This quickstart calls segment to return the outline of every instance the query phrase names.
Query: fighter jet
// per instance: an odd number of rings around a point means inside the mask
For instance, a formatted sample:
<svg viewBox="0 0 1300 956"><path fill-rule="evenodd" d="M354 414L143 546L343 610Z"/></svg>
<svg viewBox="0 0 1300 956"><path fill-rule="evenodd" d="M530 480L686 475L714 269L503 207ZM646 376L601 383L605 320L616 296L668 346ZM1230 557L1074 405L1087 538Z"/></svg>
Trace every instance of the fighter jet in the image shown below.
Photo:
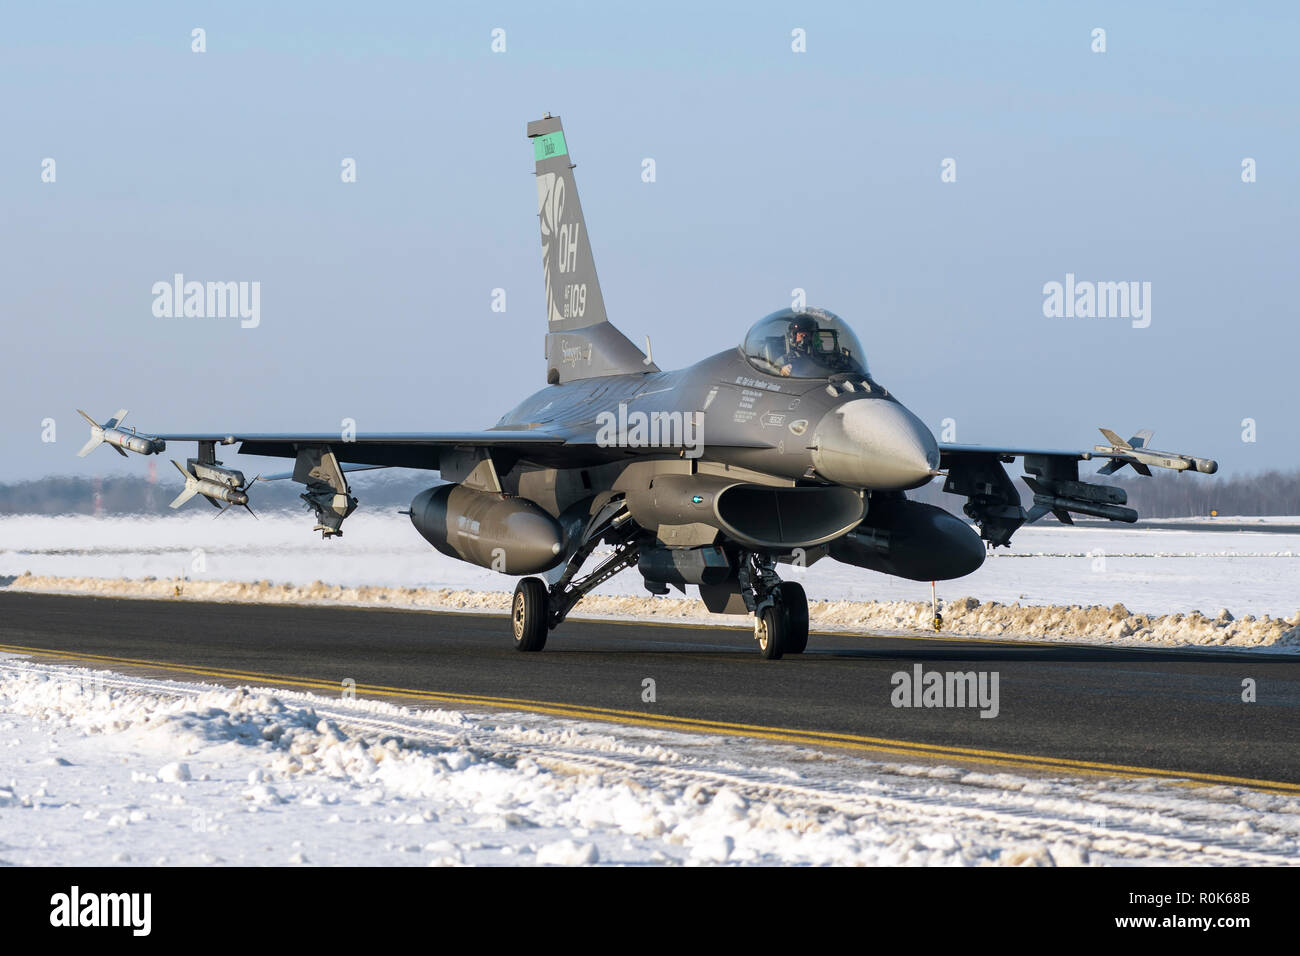
<svg viewBox="0 0 1300 956"><path fill-rule="evenodd" d="M438 472L442 481L417 495L408 510L413 526L437 551L518 578L510 610L514 644L519 651L538 652L585 594L620 572L634 568L652 594L694 587L710 611L754 615L754 638L764 659L803 652L808 642L808 607L803 587L780 576L782 565L811 566L825 558L922 582L962 577L981 566L988 548L1008 545L1018 527L1050 511L1066 522L1074 512L1132 523L1123 489L1079 480L1078 463L1098 456L1118 466L1214 469L1213 462L1165 453L1149 456L1136 441L1081 451L944 444L872 373L857 336L843 319L821 308L781 309L757 321L738 345L679 370L662 370L609 320L575 183L570 151L559 116L548 115L526 126L534 157L545 286L545 385L484 430L447 433L177 433L117 442L110 423L94 427L118 447L149 455L171 442L197 442L198 457L187 462L187 490L228 503L247 504L243 475L215 460L217 445L239 445L238 453L293 460L291 473L323 537L334 537L357 506L346 475L361 468L398 467ZM975 526L906 494L942 476L944 491L966 498L963 510ZM1020 459L1035 495L1035 510L1028 514L1004 465Z"/></svg>

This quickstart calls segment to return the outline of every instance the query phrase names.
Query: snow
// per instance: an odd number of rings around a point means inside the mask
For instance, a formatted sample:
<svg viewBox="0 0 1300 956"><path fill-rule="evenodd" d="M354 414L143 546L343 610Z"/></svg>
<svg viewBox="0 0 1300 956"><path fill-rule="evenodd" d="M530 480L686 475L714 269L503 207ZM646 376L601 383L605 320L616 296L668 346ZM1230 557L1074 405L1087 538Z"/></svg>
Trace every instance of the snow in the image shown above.
<svg viewBox="0 0 1300 956"><path fill-rule="evenodd" d="M938 586L946 634L976 637L1083 641L1124 646L1197 647L1300 652L1300 535L1282 532L1218 532L1037 525L1019 531L1016 550L997 549L974 575ZM320 541L297 515L272 515L254 525L190 514L166 518L114 519L23 516L0 519L0 574L13 589L117 596L306 604L312 603L505 612L514 580L449 558L426 546L401 515L357 513L349 521L344 539ZM806 568L782 566L782 575L805 584L813 628L826 630L927 631L932 617L928 585L857 569L826 559ZM647 618L748 627L748 618L708 614L698 600L648 597L635 573L625 573L604 584L579 604L571 617Z"/></svg>
<svg viewBox="0 0 1300 956"><path fill-rule="evenodd" d="M0 517L0 574L66 577L193 579L308 585L317 580L351 586L496 591L513 590L513 579L441 555L415 532L406 516L360 510L347 520L343 537L322 542L306 512L269 514L258 521L235 511L217 521L197 509L166 517L119 518L12 516ZM997 549L972 576L939 584L940 597L976 596L980 601L1053 605L1121 603L1148 614L1231 611L1236 615L1290 616L1300 609L1300 533L1190 531L1135 529L1122 525L1068 527L1046 520L1018 530L1011 549ZM825 559L804 570L784 569L803 583L812 599L867 601L929 601L929 584L885 576ZM635 572L616 576L596 593L637 597L646 593Z"/></svg>
<svg viewBox="0 0 1300 956"><path fill-rule="evenodd" d="M413 710L377 701L329 698L282 690L219 687L83 670L0 655L0 864L464 865L793 864L951 865L1294 864L1300 861L1300 796L1136 778L1073 778L883 760L742 738L563 720L535 714ZM1039 525L1020 531L1014 551L998 550L974 576L938 585L947 634L1135 645L1300 650L1299 534L1170 530ZM162 519L0 517L0 585L16 590L204 600L334 604L504 612L514 581L446 558L429 548L400 515L357 513L342 540L319 541L302 515L212 519L194 512ZM924 631L930 619L929 587L828 562L782 572L806 585L814 629L858 631ZM748 625L748 619L708 615L697 600L647 597L636 574L624 574L585 600L573 615Z"/></svg>
<svg viewBox="0 0 1300 956"><path fill-rule="evenodd" d="M542 715L417 711L374 700L330 698L280 690L218 687L49 665L5 655L0 669L0 865L101 865L123 864L346 865L896 864L917 865L1300 864L1300 796L1148 779L1034 776L875 760L736 737L688 734L556 719Z"/></svg>

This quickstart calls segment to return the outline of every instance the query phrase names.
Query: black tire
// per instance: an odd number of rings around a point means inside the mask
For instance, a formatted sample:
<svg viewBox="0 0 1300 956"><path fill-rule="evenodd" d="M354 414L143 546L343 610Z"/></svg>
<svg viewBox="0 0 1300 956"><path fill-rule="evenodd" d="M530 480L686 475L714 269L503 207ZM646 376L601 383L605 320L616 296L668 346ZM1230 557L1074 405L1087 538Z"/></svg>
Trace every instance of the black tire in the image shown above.
<svg viewBox="0 0 1300 956"><path fill-rule="evenodd" d="M784 654L801 654L806 650L809 632L809 615L806 594L803 588L798 582L781 582L779 587L782 606L785 614L787 628L785 638Z"/></svg>
<svg viewBox="0 0 1300 956"><path fill-rule="evenodd" d="M755 634L759 644L760 653L764 659L773 660L780 659L784 653L786 640L787 624L785 613L778 604L773 603L768 605L755 619Z"/></svg>
<svg viewBox="0 0 1300 956"><path fill-rule="evenodd" d="M516 650L528 652L541 651L545 646L549 630L549 592L544 582L535 576L520 580L514 592L511 615Z"/></svg>

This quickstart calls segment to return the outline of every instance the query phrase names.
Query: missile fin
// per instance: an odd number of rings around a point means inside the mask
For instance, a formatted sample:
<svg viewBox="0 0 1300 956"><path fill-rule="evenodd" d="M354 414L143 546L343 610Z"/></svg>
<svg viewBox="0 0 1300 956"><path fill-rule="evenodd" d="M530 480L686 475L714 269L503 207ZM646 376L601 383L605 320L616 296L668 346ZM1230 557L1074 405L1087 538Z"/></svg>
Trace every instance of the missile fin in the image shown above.
<svg viewBox="0 0 1300 956"><path fill-rule="evenodd" d="M192 480L188 481L185 489L170 504L170 508L174 509L178 508L197 494L197 485Z"/></svg>
<svg viewBox="0 0 1300 956"><path fill-rule="evenodd" d="M78 457L85 457L92 451L102 443L102 432L97 425L94 430L100 434L94 434L78 453Z"/></svg>
<svg viewBox="0 0 1300 956"><path fill-rule="evenodd" d="M1111 430L1106 428L1099 428L1099 430L1111 445L1116 449L1127 449L1131 447L1128 443L1123 440L1118 434Z"/></svg>
<svg viewBox="0 0 1300 956"><path fill-rule="evenodd" d="M177 461L173 459L170 461L185 478L185 488L177 498L170 503L170 507L174 509L178 508L197 494L198 490L198 483L194 476L189 472Z"/></svg>
<svg viewBox="0 0 1300 956"><path fill-rule="evenodd" d="M105 425L110 428L119 426L128 413L126 409L120 409Z"/></svg>

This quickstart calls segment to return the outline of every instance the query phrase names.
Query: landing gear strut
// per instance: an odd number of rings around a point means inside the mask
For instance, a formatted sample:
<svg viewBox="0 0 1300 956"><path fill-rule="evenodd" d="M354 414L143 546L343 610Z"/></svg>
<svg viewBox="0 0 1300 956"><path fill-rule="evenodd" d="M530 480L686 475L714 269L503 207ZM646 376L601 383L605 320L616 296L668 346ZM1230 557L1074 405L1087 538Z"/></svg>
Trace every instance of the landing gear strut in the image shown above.
<svg viewBox="0 0 1300 956"><path fill-rule="evenodd" d="M516 649L523 651L540 651L545 645L548 632L564 621L567 615L587 592L637 562L641 548L636 529L621 502L615 502L597 515L589 524L580 546L568 560L560 578L549 589L543 580L534 576L519 581L512 603L512 617ZM613 545L613 553L588 574L575 579L578 571L603 540Z"/></svg>
<svg viewBox="0 0 1300 956"><path fill-rule="evenodd" d="M586 593L623 570L637 564L646 534L633 522L621 498L608 502L585 526L579 546L568 559L560 576L549 588L541 578L531 577L519 581L511 603L511 616L516 650L530 652L543 650L550 630L558 626ZM754 632L762 657L777 660L786 654L802 654L807 646L809 627L807 597L801 584L781 581L775 571L776 560L768 553L742 551L739 556L736 579L746 608L755 615ZM612 546L612 553L587 575L576 575L601 542Z"/></svg>

